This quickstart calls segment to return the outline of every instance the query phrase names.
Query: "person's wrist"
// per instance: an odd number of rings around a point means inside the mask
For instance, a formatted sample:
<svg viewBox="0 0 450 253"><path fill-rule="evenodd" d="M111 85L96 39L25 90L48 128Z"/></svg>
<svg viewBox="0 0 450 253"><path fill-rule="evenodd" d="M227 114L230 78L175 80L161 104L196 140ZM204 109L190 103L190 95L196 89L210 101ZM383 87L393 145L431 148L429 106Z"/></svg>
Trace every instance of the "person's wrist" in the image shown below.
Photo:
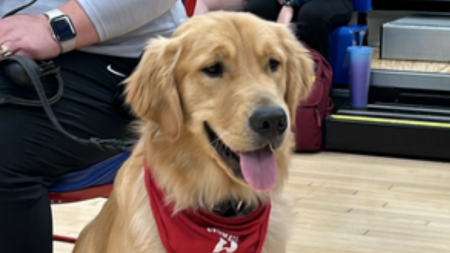
<svg viewBox="0 0 450 253"><path fill-rule="evenodd" d="M53 39L58 43L61 48L61 52L64 53L68 52L76 48L77 31L70 16L64 12L59 9L54 9L49 11L45 12L45 14L48 18L48 22L52 35Z"/></svg>
<svg viewBox="0 0 450 253"><path fill-rule="evenodd" d="M77 33L76 42L76 48L87 46L94 44L99 42L100 40L98 33L90 19L87 14L81 6L76 0L70 0L58 8L60 10L71 18L73 24Z"/></svg>
<svg viewBox="0 0 450 253"><path fill-rule="evenodd" d="M295 5L295 1L293 0L282 0L282 3L281 4L286 7L293 7Z"/></svg>
<svg viewBox="0 0 450 253"><path fill-rule="evenodd" d="M47 15L43 14L39 15L37 15L37 19L41 27L43 27L43 31L45 31L43 36L47 38L48 38L49 44L48 46L51 47L52 51L54 51L58 50L59 54L63 53L62 52L62 48L59 43L54 37L53 33L49 24L49 19Z"/></svg>

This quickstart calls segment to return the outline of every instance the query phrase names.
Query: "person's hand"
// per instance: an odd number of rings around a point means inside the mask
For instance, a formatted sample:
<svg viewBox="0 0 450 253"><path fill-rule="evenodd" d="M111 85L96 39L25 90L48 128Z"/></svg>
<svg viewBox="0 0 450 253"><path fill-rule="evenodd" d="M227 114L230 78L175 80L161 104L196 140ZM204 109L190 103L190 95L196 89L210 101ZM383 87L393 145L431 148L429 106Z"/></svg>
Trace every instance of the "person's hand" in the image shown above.
<svg viewBox="0 0 450 253"><path fill-rule="evenodd" d="M26 57L35 60L41 60L53 58L61 53L61 49L58 43L53 38L48 23L48 18L44 15L14 15L0 20L0 47L8 49L10 53Z"/></svg>
<svg viewBox="0 0 450 253"><path fill-rule="evenodd" d="M280 12L279 13L277 20L278 23L286 24L287 25L291 23L294 13L294 11L292 7L288 6L283 6Z"/></svg>
<svg viewBox="0 0 450 253"><path fill-rule="evenodd" d="M281 4L279 5L283 5L284 1L285 0L276 0Z"/></svg>

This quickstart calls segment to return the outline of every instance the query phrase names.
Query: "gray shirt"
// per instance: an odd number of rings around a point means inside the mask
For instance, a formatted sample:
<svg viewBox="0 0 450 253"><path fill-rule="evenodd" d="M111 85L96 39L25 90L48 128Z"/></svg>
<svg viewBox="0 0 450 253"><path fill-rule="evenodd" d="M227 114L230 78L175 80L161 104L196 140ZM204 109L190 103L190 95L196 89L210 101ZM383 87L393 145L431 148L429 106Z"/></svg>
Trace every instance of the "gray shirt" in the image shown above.
<svg viewBox="0 0 450 253"><path fill-rule="evenodd" d="M159 36L170 36L179 25L187 19L184 7L181 0L77 0L91 20L100 38L100 43L79 49L77 50L88 52L107 55L123 57L139 57L143 50L149 39ZM38 0L35 4L20 13L41 14L49 10L59 7L69 0ZM31 0L0 0L0 14L1 16L7 12L30 1Z"/></svg>

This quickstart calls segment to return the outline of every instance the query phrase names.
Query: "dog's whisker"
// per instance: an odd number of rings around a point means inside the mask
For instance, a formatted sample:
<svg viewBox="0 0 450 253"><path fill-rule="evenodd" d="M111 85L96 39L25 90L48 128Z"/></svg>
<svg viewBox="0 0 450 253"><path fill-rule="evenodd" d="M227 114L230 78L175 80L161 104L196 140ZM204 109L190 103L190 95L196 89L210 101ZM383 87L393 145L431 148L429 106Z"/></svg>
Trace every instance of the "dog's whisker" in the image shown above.
<svg viewBox="0 0 450 253"><path fill-rule="evenodd" d="M226 130L224 131L222 132L224 133L218 134L218 137L212 142L216 142L216 141L218 142L222 140L227 136L231 134Z"/></svg>
<svg viewBox="0 0 450 253"><path fill-rule="evenodd" d="M221 140L228 135L229 135L229 132L227 131L225 131L219 135L218 136L217 138L212 141L208 144L207 144L201 148L209 147L211 145L216 146L214 145L221 144L222 142Z"/></svg>

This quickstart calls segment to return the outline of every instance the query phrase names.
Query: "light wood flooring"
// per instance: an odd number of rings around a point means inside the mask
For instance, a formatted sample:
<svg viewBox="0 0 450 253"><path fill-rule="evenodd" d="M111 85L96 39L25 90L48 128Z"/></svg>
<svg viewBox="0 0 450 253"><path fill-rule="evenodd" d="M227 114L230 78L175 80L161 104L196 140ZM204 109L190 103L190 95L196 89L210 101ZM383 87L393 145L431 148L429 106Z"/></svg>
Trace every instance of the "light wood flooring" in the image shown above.
<svg viewBox="0 0 450 253"><path fill-rule="evenodd" d="M309 154L295 155L292 164L290 180L286 190L295 197L297 212L293 234L289 244L289 253L436 253L450 253L450 163L430 162L323 152L319 154ZM100 209L105 200L97 199L81 203L53 206L55 231L60 234L76 236L82 227L94 217ZM71 253L72 244L55 243L55 253Z"/></svg>
<svg viewBox="0 0 450 253"><path fill-rule="evenodd" d="M381 70L403 71L420 72L431 73L450 74L450 62L441 62L423 61L401 60L395 60L379 59L379 48L375 47L372 55L372 59L371 68Z"/></svg>

